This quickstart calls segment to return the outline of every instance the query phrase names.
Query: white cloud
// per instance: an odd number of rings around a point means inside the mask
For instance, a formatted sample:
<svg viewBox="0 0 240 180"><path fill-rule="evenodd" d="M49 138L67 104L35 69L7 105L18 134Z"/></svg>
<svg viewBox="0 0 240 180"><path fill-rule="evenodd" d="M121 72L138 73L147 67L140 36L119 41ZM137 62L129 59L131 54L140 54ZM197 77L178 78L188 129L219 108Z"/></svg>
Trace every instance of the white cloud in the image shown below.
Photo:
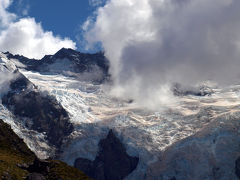
<svg viewBox="0 0 240 180"><path fill-rule="evenodd" d="M238 0L132 0L109 0L104 7L98 9L97 14L96 21L86 33L85 37L90 44L98 41L102 42L106 55L111 60L111 74L113 75L118 92L123 96L142 97L138 99L154 101L164 85L176 82L192 85L208 79L223 83L229 83L238 82L239 77L240 55L240 1Z"/></svg>
<svg viewBox="0 0 240 180"><path fill-rule="evenodd" d="M6 26L7 26L8 23L12 21L16 18L16 15L8 12L5 10L10 6L11 2L10 0L0 0L0 29L1 29Z"/></svg>
<svg viewBox="0 0 240 180"><path fill-rule="evenodd" d="M47 54L52 54L54 53L63 47L66 47L75 48L75 43L68 39L63 39L59 37L55 37L52 32L44 32L43 27L42 29L41 24L34 22L36 21L32 18L24 18L17 21L19 22L10 23L7 29L2 31L0 35L0 49L3 51L10 51L10 52L18 54L22 54L28 57L33 58L40 58Z"/></svg>
<svg viewBox="0 0 240 180"><path fill-rule="evenodd" d="M22 18L16 20L17 16L14 14L8 12L7 9L12 2L8 0L0 0L0 28L0 44L0 51L9 51L14 54L18 54L26 56L30 58L36 58L38 59L42 57L47 54L53 54L63 47L67 48L71 48L75 49L77 45L73 41L67 38L63 38L56 36L50 31L44 31L44 30L40 23L37 23L34 18Z"/></svg>

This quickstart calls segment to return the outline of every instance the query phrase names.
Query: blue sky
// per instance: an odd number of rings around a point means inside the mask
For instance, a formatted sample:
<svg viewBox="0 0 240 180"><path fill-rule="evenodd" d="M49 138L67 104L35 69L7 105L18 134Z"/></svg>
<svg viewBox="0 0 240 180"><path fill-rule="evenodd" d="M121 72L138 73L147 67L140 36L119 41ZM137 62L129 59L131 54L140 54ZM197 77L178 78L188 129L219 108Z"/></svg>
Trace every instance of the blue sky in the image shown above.
<svg viewBox="0 0 240 180"><path fill-rule="evenodd" d="M76 37L77 36L81 35L81 26L86 20L90 16L91 16L98 6L103 5L103 0L62 0L58 1L54 0L14 0L9 9L9 11L14 13L21 17L31 17L35 18L36 22L40 22L44 30L48 31L52 31L54 35L59 35L62 37L68 37L72 40L76 42L78 50L85 51L82 47L81 40L80 43Z"/></svg>

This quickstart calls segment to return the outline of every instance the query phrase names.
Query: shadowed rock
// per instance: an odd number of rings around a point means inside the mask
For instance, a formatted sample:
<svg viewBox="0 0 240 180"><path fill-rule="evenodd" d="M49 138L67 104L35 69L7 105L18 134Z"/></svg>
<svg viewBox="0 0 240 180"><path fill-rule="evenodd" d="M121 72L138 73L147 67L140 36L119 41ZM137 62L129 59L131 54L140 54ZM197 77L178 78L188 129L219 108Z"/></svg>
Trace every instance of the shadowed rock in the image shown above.
<svg viewBox="0 0 240 180"><path fill-rule="evenodd" d="M44 95L38 90L34 84L30 82L27 78L18 71L15 71L16 78L13 79L10 84L10 90L7 94L2 97L2 103L17 117L21 120L24 120L24 122L20 122L23 124L29 129L35 130L39 132L45 132L50 143L56 146L60 146L62 141L64 137L69 135L72 132L73 128L72 124L70 123L68 114L64 108L58 103L56 99L48 95Z"/></svg>
<svg viewBox="0 0 240 180"><path fill-rule="evenodd" d="M240 156L235 162L235 173L240 180Z"/></svg>
<svg viewBox="0 0 240 180"><path fill-rule="evenodd" d="M209 95L213 94L213 90L210 88L206 86L196 87L187 87L189 88L182 86L181 85L181 84L176 83L172 88L173 94L176 96L186 96L190 95L195 96L211 96Z"/></svg>
<svg viewBox="0 0 240 180"><path fill-rule="evenodd" d="M75 160L74 166L79 169L86 173L89 176L95 179L100 180L121 180L123 179L131 173L137 166L139 159L138 157L132 157L127 154L125 148L118 138L115 136L112 130L110 130L106 138L101 140L99 143L99 151L97 156L94 161L91 161L83 158L79 158Z"/></svg>
<svg viewBox="0 0 240 180"><path fill-rule="evenodd" d="M15 63L17 67L32 71L36 71L42 73L47 73L62 74L72 76L81 77L86 75L82 73L91 73L91 77L90 80L101 83L103 81L109 78L108 70L109 68L109 62L105 57L103 52L99 52L94 54L85 53L81 53L72 49L61 48L56 54L52 55L48 55L44 56L41 60L29 59L23 56L17 55L13 55L7 51L5 54L8 58L12 59L16 59L26 67L22 67Z"/></svg>

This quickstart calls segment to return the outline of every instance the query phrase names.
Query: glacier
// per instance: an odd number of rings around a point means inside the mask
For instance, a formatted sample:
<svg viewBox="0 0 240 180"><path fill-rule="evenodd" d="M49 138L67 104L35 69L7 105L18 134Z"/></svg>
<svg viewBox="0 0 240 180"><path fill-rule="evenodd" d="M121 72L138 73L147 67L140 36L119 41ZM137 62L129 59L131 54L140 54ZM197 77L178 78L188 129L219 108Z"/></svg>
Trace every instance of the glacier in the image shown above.
<svg viewBox="0 0 240 180"><path fill-rule="evenodd" d="M221 180L230 179L237 179L235 172L235 161L240 155L240 100L240 85L235 85L225 88L212 87L212 95L200 96L189 95L176 97L179 103L166 106L165 108L159 107L159 111L155 111L144 108L133 102L127 100L119 99L110 95L105 84L99 84L69 76L53 73L42 73L30 71L20 68L20 71L44 93L54 96L69 113L70 119L74 126L74 130L69 137L66 138L57 157L73 166L75 159L80 157L94 160L98 149L98 142L107 135L109 129L113 129L127 149L127 154L139 157L139 163L137 169L126 178L127 180L136 179L156 179L167 180L175 178L179 180L192 179L217 179ZM14 130L40 158L45 158L53 156L55 152L45 139L45 134L26 129L13 116L0 102L0 118L9 124ZM1 60L5 62L9 60L1 53Z"/></svg>
<svg viewBox="0 0 240 180"><path fill-rule="evenodd" d="M114 129L117 134L127 148L127 152L131 155L140 156L140 162L138 167L127 179L150 177L146 174L152 167L156 168L160 158L164 152L168 152L172 146L188 137L195 136L208 128L213 123L224 124L239 123L239 110L240 104L239 100L240 94L240 86L234 86L223 89L213 89L214 93L210 96L189 96L179 97L179 102L177 106L171 106L158 112L142 109L135 104L109 96L104 89L104 85L95 85L90 82L84 81L79 81L73 78L60 75L45 75L28 71L20 71L43 91L47 91L57 99L69 113L73 124L75 125L75 130L66 142L59 157L72 166L76 157L83 157L92 160L95 158L99 140L105 137L109 129ZM239 143L240 132L238 130L234 140ZM217 133L218 124L213 127ZM208 143L209 139L206 138L203 143ZM235 177L234 172L230 175ZM155 177L159 176L157 171Z"/></svg>

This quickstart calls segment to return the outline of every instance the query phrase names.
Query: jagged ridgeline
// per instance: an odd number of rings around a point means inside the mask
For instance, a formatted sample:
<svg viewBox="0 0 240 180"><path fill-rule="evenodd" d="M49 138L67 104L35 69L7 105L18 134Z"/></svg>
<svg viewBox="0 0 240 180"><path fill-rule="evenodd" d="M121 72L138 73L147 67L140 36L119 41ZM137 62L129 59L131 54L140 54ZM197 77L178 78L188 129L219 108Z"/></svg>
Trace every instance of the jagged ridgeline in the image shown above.
<svg viewBox="0 0 240 180"><path fill-rule="evenodd" d="M105 57L103 52L99 52L94 54L83 53L70 49L63 48L53 55L48 55L44 56L41 60L30 59L23 56L17 55L13 55L7 51L5 54L9 59L15 59L15 65L19 68L23 68L29 71L35 71L43 73L61 74L69 76L77 77L82 80L90 80L96 83L100 83L108 79L110 75L108 74L109 66L109 62Z"/></svg>
<svg viewBox="0 0 240 180"><path fill-rule="evenodd" d="M12 130L10 126L5 123L0 119L0 179L17 180L25 179L32 180L40 179L43 180L61 179L72 180L74 179L79 180L85 180L90 179L80 171L75 168L71 167L64 163L60 161L50 160L39 160L36 156L16 134Z"/></svg>

